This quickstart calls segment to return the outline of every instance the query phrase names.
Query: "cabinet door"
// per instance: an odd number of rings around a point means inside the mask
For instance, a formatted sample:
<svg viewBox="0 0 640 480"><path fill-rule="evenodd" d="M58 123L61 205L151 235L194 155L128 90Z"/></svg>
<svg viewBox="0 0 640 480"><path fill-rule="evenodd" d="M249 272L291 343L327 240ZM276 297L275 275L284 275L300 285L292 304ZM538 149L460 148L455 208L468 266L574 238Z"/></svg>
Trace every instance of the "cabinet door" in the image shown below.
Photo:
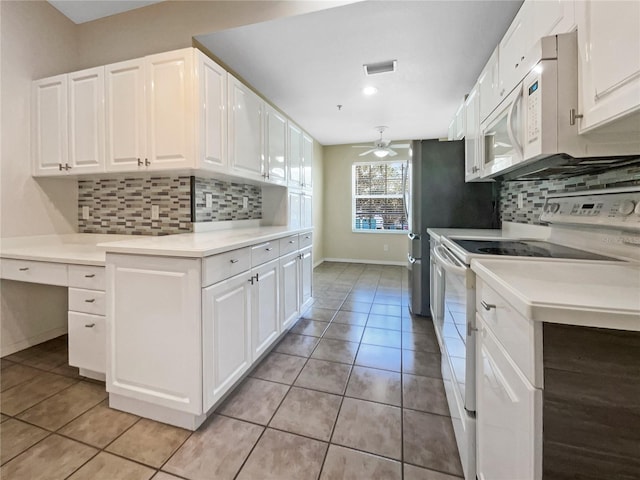
<svg viewBox="0 0 640 480"><path fill-rule="evenodd" d="M67 172L62 169L68 162L68 131L67 75L60 75L44 79L33 82L32 121L32 150L33 172L34 176L51 175L61 175Z"/></svg>
<svg viewBox="0 0 640 480"><path fill-rule="evenodd" d="M303 149L303 137L302 130L296 125L289 121L288 126L288 139L289 153L288 157L289 169L289 180L288 185L291 187L301 187L303 179L302 161Z"/></svg>
<svg viewBox="0 0 640 480"><path fill-rule="evenodd" d="M251 363L251 314L249 273L248 272L203 289L202 347L204 403L205 411L215 404L221 397L247 370Z"/></svg>
<svg viewBox="0 0 640 480"><path fill-rule="evenodd" d="M136 171L144 167L144 163L147 158L146 145L145 71L144 59L136 59L105 66L106 152L106 170L115 172Z"/></svg>
<svg viewBox="0 0 640 480"><path fill-rule="evenodd" d="M312 177L313 169L313 139L309 136L307 134L303 134L303 145L302 152L303 150L302 161L302 169L303 173L302 178L302 185L305 190L311 191L313 181Z"/></svg>
<svg viewBox="0 0 640 480"><path fill-rule="evenodd" d="M299 279L298 252L283 257L279 260L280 276L280 285L281 327L280 331L283 331L291 326L298 316L299 310Z"/></svg>
<svg viewBox="0 0 640 480"><path fill-rule="evenodd" d="M69 144L69 161L70 173L94 173L103 172L105 168L104 155L104 133L105 129L104 108L104 66L68 74L69 128L68 134Z"/></svg>
<svg viewBox="0 0 640 480"><path fill-rule="evenodd" d="M479 105L478 84L470 92L465 104L465 121L466 125L465 134L465 181L467 182L479 178L481 172L480 168L481 164L479 144L480 123L479 114Z"/></svg>
<svg viewBox="0 0 640 480"><path fill-rule="evenodd" d="M301 221L301 194L296 192L289 192L288 196L289 198L289 226L292 228L300 228L302 224Z"/></svg>
<svg viewBox="0 0 640 480"><path fill-rule="evenodd" d="M466 126L465 125L465 119L464 100L456 112L455 119L455 139L459 140L464 139Z"/></svg>
<svg viewBox="0 0 640 480"><path fill-rule="evenodd" d="M266 143L265 148L266 156L265 160L266 164L265 169L266 177L269 182L283 185L286 184L286 149L287 127L287 118L268 105L265 105L266 109L265 114L265 137Z"/></svg>
<svg viewBox="0 0 640 480"><path fill-rule="evenodd" d="M480 480L504 479L541 480L542 426L542 399L541 390L534 388L517 368L498 343L481 318L477 316L479 328L477 356L477 475Z"/></svg>
<svg viewBox="0 0 640 480"><path fill-rule="evenodd" d="M301 215L301 228L313 228L312 205L312 196L307 194L302 194L300 198L301 198L301 205L300 209Z"/></svg>
<svg viewBox="0 0 640 480"><path fill-rule="evenodd" d="M277 338L279 331L279 284L278 279L279 275L278 260L275 260L251 271L255 279L251 292L252 318L252 352L254 360L258 358L273 342Z"/></svg>
<svg viewBox="0 0 640 480"><path fill-rule="evenodd" d="M533 22L533 4L539 3L535 1L525 1L504 36L499 45L500 59L499 58L500 89L499 94L501 98L505 98L518 83L529 71L524 71L521 67L526 61L526 56L534 45L535 41L532 28Z"/></svg>
<svg viewBox="0 0 640 480"><path fill-rule="evenodd" d="M308 247L300 251L300 258L299 262L300 268L300 282L299 280L300 291L299 295L300 301L300 312L304 312L311 302L312 298L313 267L312 256L312 248Z"/></svg>
<svg viewBox="0 0 640 480"><path fill-rule="evenodd" d="M227 73L223 68L200 52L197 52L198 64L198 91L199 99L197 103L199 111L199 124L198 128L199 151L198 156L200 167L213 170L225 169L227 165Z"/></svg>
<svg viewBox="0 0 640 480"><path fill-rule="evenodd" d="M69 365L103 374L106 372L106 346L105 317L100 315L95 315L70 311L68 314L68 343Z"/></svg>
<svg viewBox="0 0 640 480"><path fill-rule="evenodd" d="M260 97L232 76L228 74L229 106L229 156L232 170L239 174L252 178L263 179L263 117L264 103Z"/></svg>
<svg viewBox="0 0 640 480"><path fill-rule="evenodd" d="M480 122L484 121L498 105L500 101L499 78L499 49L496 48L487 63L479 77L478 82L479 109L480 111Z"/></svg>
<svg viewBox="0 0 640 480"><path fill-rule="evenodd" d="M533 37L535 42L541 37L569 32L575 29L575 0L548 0L544 1L533 1Z"/></svg>
<svg viewBox="0 0 640 480"><path fill-rule="evenodd" d="M576 4L578 23L579 77L579 109L583 117L578 124L581 133L603 125L640 110L640 1L618 1L606 2L590 1ZM634 121L629 122L629 130L639 135L637 115Z"/></svg>
<svg viewBox="0 0 640 480"><path fill-rule="evenodd" d="M200 260L128 255L107 255L107 391L191 414L202 414L202 367L201 344L201 281Z"/></svg>
<svg viewBox="0 0 640 480"><path fill-rule="evenodd" d="M147 146L148 170L158 170L176 168L190 168L194 166L196 136L194 128L195 116L193 105L193 70L194 56L192 48L179 50L145 57L147 128Z"/></svg>

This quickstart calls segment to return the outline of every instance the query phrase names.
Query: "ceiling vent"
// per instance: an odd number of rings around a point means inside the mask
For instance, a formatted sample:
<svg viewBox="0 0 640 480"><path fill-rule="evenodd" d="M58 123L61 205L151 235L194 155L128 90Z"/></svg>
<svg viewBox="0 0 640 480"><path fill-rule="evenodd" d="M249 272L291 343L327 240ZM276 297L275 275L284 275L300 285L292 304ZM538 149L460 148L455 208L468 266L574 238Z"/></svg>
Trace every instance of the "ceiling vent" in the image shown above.
<svg viewBox="0 0 640 480"><path fill-rule="evenodd" d="M397 60L392 60L378 63L366 64L363 65L365 72L367 76L391 72L395 72L397 67Z"/></svg>

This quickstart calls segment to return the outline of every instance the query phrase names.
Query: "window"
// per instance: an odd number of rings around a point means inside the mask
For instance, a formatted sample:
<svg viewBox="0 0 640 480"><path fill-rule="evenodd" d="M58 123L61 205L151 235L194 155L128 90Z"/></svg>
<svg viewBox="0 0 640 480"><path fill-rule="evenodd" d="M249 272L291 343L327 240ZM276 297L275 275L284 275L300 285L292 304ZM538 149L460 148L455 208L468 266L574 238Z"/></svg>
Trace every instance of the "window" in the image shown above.
<svg viewBox="0 0 640 480"><path fill-rule="evenodd" d="M405 190L409 184L407 165L407 161L386 161L380 162L354 163L352 167L353 194L352 209L352 231L363 232L381 231L390 232L401 232L408 229L405 201Z"/></svg>

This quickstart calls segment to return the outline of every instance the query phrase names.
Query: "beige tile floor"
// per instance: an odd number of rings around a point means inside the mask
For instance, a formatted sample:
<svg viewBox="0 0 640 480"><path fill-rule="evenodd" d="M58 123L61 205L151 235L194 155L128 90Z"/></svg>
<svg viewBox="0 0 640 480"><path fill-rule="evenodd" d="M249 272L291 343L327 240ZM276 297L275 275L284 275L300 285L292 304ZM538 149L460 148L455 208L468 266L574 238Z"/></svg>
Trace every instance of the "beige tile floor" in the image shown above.
<svg viewBox="0 0 640 480"><path fill-rule="evenodd" d="M411 317L407 308L406 271L400 267L335 263L324 263L314 271L314 304L288 333L198 431L192 432L110 409L103 383L83 379L67 363L67 338L61 337L2 359L0 379L0 478L8 480L62 479L131 480L279 479L456 480L462 473L440 372L438 346L430 319Z"/></svg>

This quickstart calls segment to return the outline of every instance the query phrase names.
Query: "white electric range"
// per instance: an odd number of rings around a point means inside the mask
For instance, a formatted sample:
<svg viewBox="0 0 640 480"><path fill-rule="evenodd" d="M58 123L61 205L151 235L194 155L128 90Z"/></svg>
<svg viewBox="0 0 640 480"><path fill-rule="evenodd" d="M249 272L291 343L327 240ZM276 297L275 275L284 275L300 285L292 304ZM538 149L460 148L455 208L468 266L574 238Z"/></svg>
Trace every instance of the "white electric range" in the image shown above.
<svg viewBox="0 0 640 480"><path fill-rule="evenodd" d="M472 259L493 257L570 262L593 265L640 261L640 186L549 195L546 200L541 220L552 226L548 240L498 237L459 237L454 235L440 237L441 244L432 249L436 298L434 298L433 319L442 354L442 373L457 442L466 479L476 479L475 453L476 369L475 275L470 266Z"/></svg>

